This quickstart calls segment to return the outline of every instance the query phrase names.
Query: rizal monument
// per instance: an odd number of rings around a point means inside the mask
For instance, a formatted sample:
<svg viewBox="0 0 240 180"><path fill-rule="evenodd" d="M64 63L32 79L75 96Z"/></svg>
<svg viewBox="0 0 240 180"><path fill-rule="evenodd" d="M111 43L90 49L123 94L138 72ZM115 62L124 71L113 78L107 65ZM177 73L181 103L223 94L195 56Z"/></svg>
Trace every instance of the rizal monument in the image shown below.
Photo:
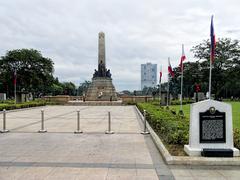
<svg viewBox="0 0 240 180"><path fill-rule="evenodd" d="M98 36L98 67L95 71L93 75L92 82L89 87L87 91L86 97L86 101L117 101L117 97L114 85L113 86L110 69L107 69L106 67L106 63L105 44L105 34L102 32L100 32Z"/></svg>

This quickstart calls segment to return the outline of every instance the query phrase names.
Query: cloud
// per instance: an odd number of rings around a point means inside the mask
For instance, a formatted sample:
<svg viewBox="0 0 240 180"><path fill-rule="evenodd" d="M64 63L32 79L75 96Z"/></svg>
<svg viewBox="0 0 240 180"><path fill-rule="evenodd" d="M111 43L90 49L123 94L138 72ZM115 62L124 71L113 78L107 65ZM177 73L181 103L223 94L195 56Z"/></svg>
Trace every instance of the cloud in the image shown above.
<svg viewBox="0 0 240 180"><path fill-rule="evenodd" d="M226 30L226 32L231 34L236 33L240 33L240 28L236 28L238 29L232 29Z"/></svg>
<svg viewBox="0 0 240 180"><path fill-rule="evenodd" d="M97 68L98 32L105 31L106 41L107 65L111 70L113 77L113 81L117 90L130 89L140 89L140 64L148 62L157 63L159 67L162 63L164 72L164 79L166 82L167 64L167 58L170 57L172 66L178 66L181 53L181 44L185 44L185 52L188 60L194 61L193 56L190 51L191 48L203 40L209 38L210 15L214 14L215 31L217 37L222 37L239 38L239 27L240 21L238 8L240 4L239 0L224 0L220 1L214 0L207 1L195 0L191 1L187 0L177 1L171 0L167 1L161 0L145 0L141 1L135 0L114 0L110 1L98 0L70 0L9 0L0 2L0 27L1 31L0 36L0 55L4 55L7 50L19 48L34 48L40 50L44 56L49 57L55 62L55 76L59 77L60 81L73 81L76 85L86 80L90 80L95 68Z"/></svg>

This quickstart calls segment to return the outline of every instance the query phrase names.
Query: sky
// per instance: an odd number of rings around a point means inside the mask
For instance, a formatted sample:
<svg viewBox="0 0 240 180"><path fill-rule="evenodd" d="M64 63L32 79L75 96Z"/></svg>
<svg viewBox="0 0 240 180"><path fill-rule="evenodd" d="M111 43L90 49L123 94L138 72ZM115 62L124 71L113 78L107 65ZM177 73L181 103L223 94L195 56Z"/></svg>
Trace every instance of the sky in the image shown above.
<svg viewBox="0 0 240 180"><path fill-rule="evenodd" d="M94 69L97 69L98 53L98 34L101 30L105 33L106 49L106 60L107 68L111 69L113 81L117 91L126 90L137 90L141 88L140 64L150 62L158 65L158 72L161 64L163 67L163 81L167 80L167 74L168 56L171 60L172 67L178 66L181 55L181 46L184 44L187 61L195 61L192 53L190 49L201 42L205 39L209 39L211 15L214 15L214 25L216 37L221 38L226 37L234 39L240 39L240 0L144 0L0 0L0 56L4 56L8 50L24 48L31 48L39 50L44 57L48 57L53 60L55 69L54 76L59 78L60 82L71 81L78 85L86 80L91 80Z"/></svg>

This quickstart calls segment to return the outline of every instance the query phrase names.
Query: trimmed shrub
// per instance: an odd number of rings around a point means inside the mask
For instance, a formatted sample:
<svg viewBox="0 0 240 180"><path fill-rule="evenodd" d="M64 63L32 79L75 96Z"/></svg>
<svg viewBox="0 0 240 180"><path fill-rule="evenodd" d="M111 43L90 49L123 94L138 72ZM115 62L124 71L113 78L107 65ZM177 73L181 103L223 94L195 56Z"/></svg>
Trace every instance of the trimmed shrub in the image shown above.
<svg viewBox="0 0 240 180"><path fill-rule="evenodd" d="M182 103L183 105L188 104L194 103L194 101L190 99L184 99ZM172 100L171 103L171 105L180 105L180 100Z"/></svg>
<svg viewBox="0 0 240 180"><path fill-rule="evenodd" d="M234 129L234 146L239 149L240 149L240 130L238 129Z"/></svg>
<svg viewBox="0 0 240 180"><path fill-rule="evenodd" d="M153 103L138 103L137 106L139 110L143 113L143 109L145 109L147 113L146 118L151 126L164 143L171 146L171 145L175 146L176 144L177 148L180 145L188 144L189 138L189 119L184 116L182 112L176 113L176 110L170 107L168 108L161 107L157 106ZM234 147L240 149L240 129L235 128L237 129L234 129Z"/></svg>
<svg viewBox="0 0 240 180"><path fill-rule="evenodd" d="M17 104L0 104L0 111L4 110L2 109L11 110L16 109L27 108L31 107L44 106L46 105L46 102L44 101L30 101L32 102L28 102Z"/></svg>
<svg viewBox="0 0 240 180"><path fill-rule="evenodd" d="M150 103L138 103L137 106L142 113L144 108L147 112L146 116L148 117L146 117L149 123L154 130L163 141L168 144L174 144L178 145L187 144L188 142L189 124L189 120L185 117L179 116L176 112L176 110L172 109L167 110L165 109Z"/></svg>

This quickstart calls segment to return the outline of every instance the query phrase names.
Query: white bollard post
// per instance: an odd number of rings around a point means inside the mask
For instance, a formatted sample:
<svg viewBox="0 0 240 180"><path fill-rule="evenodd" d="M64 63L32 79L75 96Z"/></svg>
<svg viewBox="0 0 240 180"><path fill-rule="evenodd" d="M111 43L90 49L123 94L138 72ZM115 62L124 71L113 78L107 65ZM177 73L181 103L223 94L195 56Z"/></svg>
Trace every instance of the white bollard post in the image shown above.
<svg viewBox="0 0 240 180"><path fill-rule="evenodd" d="M42 133L44 133L48 131L44 129L44 111L42 108L41 113L41 129L37 132Z"/></svg>
<svg viewBox="0 0 240 180"><path fill-rule="evenodd" d="M104 132L106 133L104 134L114 134L114 131L111 130L111 115L109 111L108 113L108 130Z"/></svg>
<svg viewBox="0 0 240 180"><path fill-rule="evenodd" d="M3 109L3 128L0 132L2 133L6 133L10 131L6 129L6 111L7 110Z"/></svg>
<svg viewBox="0 0 240 180"><path fill-rule="evenodd" d="M80 110L77 110L77 130L73 132L76 134L79 134L84 132L81 130L80 129Z"/></svg>
<svg viewBox="0 0 240 180"><path fill-rule="evenodd" d="M151 134L147 131L146 122L146 110L144 110L144 123L143 121L144 125L144 131L141 132L141 134L146 135L147 134Z"/></svg>

